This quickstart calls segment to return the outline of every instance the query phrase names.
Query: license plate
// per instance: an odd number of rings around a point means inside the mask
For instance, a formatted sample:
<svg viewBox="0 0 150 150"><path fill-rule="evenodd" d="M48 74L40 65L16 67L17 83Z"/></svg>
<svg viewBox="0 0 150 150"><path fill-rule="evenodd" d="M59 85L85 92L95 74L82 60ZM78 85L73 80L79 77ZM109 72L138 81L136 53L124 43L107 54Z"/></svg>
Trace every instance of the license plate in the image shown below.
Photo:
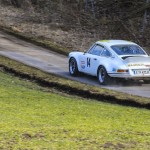
<svg viewBox="0 0 150 150"><path fill-rule="evenodd" d="M134 74L137 75L145 75L150 74L150 70L133 70Z"/></svg>

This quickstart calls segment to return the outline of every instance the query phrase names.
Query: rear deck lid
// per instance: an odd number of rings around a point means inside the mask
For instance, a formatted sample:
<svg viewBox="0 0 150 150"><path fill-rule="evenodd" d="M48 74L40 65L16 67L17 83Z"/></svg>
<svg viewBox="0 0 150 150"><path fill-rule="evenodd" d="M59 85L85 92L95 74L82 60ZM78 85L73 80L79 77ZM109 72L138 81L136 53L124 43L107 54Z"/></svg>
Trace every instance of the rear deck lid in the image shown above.
<svg viewBox="0 0 150 150"><path fill-rule="evenodd" d="M128 57L124 59L124 63L128 66L126 67L135 68L150 68L150 57L149 56L145 57L135 56L137 57Z"/></svg>

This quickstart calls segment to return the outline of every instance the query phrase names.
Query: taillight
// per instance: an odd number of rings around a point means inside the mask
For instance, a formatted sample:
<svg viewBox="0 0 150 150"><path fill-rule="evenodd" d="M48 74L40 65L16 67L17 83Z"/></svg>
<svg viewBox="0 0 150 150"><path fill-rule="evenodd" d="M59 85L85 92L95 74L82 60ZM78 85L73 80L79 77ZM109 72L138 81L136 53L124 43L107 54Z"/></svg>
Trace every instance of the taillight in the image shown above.
<svg viewBox="0 0 150 150"><path fill-rule="evenodd" d="M120 73L126 73L130 71L126 69L125 69L118 69L117 72Z"/></svg>

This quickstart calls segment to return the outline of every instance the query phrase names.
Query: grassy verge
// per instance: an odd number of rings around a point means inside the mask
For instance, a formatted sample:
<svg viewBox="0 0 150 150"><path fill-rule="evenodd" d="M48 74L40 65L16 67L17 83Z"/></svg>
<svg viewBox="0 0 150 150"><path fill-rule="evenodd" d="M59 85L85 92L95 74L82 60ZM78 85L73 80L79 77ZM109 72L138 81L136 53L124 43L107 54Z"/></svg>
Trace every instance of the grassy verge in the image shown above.
<svg viewBox="0 0 150 150"><path fill-rule="evenodd" d="M30 80L35 82L44 87L53 88L53 89L74 95L77 95L81 97L88 98L96 99L97 100L111 103L115 103L123 105L127 105L137 107L141 107L149 109L150 107L150 102L148 98L144 98L136 96L129 95L113 91L106 89L96 87L88 85L73 81L65 79L46 73L34 68L21 64L20 63L10 59L0 56L0 67L5 71L17 75L15 76L20 76L21 78L25 78L26 80Z"/></svg>
<svg viewBox="0 0 150 150"><path fill-rule="evenodd" d="M44 92L45 89L32 82L20 80L16 77L0 72L0 143L0 149L6 150L17 149L23 150L25 149L40 150L45 149L58 150L66 149L64 150L81 149L85 150L90 149L96 150L105 149L133 149L131 150L141 149L148 150L150 145L150 111L146 109L139 109L131 107L127 107L118 105L113 105L96 101L87 100L77 97L66 95L65 96L48 92Z"/></svg>
<svg viewBox="0 0 150 150"><path fill-rule="evenodd" d="M0 25L0 30L1 30L7 33L17 37L26 41L30 42L39 46L43 46L42 47L50 49L52 51L54 51L64 55L68 55L69 51L69 50L59 45L55 44L48 39L44 37L34 37L36 36L29 34L31 35L25 35L27 34L23 33L12 27L7 27Z"/></svg>

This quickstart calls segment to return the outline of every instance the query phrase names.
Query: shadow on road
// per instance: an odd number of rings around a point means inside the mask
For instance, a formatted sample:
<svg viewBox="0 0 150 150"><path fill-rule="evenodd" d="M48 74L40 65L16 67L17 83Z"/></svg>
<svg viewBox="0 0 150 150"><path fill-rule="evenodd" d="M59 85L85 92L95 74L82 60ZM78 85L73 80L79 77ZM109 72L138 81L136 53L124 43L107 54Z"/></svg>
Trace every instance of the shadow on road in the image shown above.
<svg viewBox="0 0 150 150"><path fill-rule="evenodd" d="M111 86L116 86L114 87L119 86L124 86L122 87L131 86L129 87L136 86L141 86L145 84L149 85L150 83L149 79L148 81L139 80L127 79L122 79L112 78L111 82L107 85L100 85L96 77L90 76L91 75L82 74L82 73L77 77L71 77L74 78L76 80L78 80L82 82L83 81L89 81L87 82L94 84L92 85L101 86L106 86L104 87Z"/></svg>

